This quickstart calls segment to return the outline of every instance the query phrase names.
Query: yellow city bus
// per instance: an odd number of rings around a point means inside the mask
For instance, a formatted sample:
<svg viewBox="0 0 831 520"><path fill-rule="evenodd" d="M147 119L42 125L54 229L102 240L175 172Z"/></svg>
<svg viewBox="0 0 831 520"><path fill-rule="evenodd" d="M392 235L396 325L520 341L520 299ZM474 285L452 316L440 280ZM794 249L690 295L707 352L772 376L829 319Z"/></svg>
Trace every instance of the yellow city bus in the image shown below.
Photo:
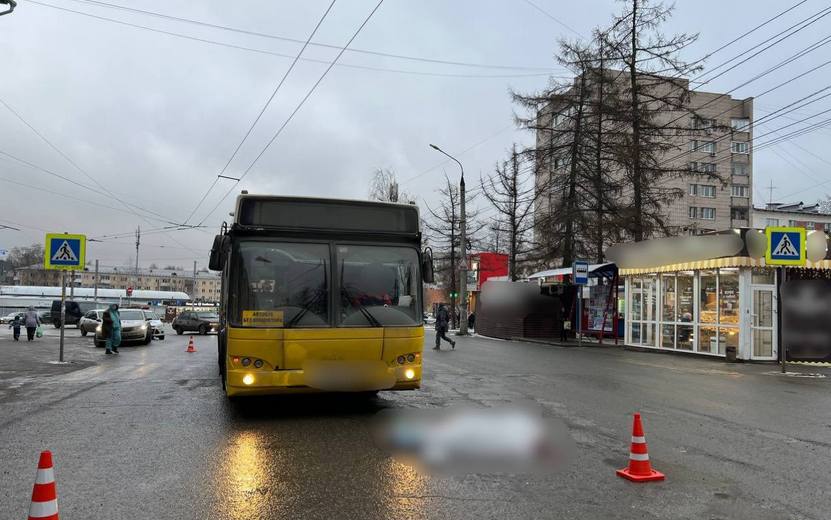
<svg viewBox="0 0 831 520"><path fill-rule="evenodd" d="M422 374L423 328L422 281L433 281L432 254L421 250L418 209L414 205L327 199L249 195L245 191L237 198L233 222L216 235L210 257L210 269L222 271L220 330L218 336L218 358L223 387L228 397L252 395L330 391L374 392L381 390L410 390L419 388Z"/></svg>

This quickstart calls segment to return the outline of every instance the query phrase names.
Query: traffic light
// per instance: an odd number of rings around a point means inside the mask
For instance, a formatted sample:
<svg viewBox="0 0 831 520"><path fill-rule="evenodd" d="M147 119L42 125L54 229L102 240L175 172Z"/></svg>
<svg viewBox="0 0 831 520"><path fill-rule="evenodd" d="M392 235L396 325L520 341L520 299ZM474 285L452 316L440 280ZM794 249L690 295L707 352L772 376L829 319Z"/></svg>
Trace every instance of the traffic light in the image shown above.
<svg viewBox="0 0 831 520"><path fill-rule="evenodd" d="M458 292L450 292L450 298L458 298Z"/></svg>

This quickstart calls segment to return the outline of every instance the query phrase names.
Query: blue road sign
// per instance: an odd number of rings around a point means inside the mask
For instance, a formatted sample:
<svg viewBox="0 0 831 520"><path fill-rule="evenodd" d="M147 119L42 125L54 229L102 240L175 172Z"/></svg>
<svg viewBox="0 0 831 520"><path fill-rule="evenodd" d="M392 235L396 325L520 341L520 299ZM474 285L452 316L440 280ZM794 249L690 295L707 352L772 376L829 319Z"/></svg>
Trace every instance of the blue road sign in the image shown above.
<svg viewBox="0 0 831 520"><path fill-rule="evenodd" d="M589 270L589 266L588 262L584 261L575 261L573 264L573 283L579 285L586 285L588 282Z"/></svg>
<svg viewBox="0 0 831 520"><path fill-rule="evenodd" d="M766 229L768 240L768 245L766 253L766 263L770 265L781 265L804 266L806 258L806 243L805 245L806 231L804 228L789 227L770 227Z"/></svg>
<svg viewBox="0 0 831 520"><path fill-rule="evenodd" d="M85 235L78 235L60 234L56 233L46 235L44 266L48 269L78 270L83 269L84 263L86 239Z"/></svg>

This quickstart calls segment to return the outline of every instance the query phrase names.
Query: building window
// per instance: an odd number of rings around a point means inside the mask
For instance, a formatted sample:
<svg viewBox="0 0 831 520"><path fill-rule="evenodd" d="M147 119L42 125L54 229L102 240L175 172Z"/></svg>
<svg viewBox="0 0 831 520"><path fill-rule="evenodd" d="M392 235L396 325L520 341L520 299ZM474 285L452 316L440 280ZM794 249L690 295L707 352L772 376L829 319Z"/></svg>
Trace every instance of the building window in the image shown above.
<svg viewBox="0 0 831 520"><path fill-rule="evenodd" d="M750 118L731 118L731 126L734 131L748 132L750 129Z"/></svg>
<svg viewBox="0 0 831 520"><path fill-rule="evenodd" d="M732 185L732 197L748 197L749 187L745 185Z"/></svg>
<svg viewBox="0 0 831 520"><path fill-rule="evenodd" d="M748 208L731 208L731 218L734 220L748 220Z"/></svg>
<svg viewBox="0 0 831 520"><path fill-rule="evenodd" d="M703 207L689 207L689 217L693 219L711 220L715 220L715 208Z"/></svg>
<svg viewBox="0 0 831 520"><path fill-rule="evenodd" d="M689 162L689 170L693 172L708 173L716 173L716 163L693 162Z"/></svg>
<svg viewBox="0 0 831 520"><path fill-rule="evenodd" d="M733 175L741 175L745 176L748 175L748 163L732 163L731 167Z"/></svg>
<svg viewBox="0 0 831 520"><path fill-rule="evenodd" d="M690 186L690 195L695 196L711 198L716 198L716 188L714 185L692 184Z"/></svg>
<svg viewBox="0 0 831 520"><path fill-rule="evenodd" d="M776 227L780 225L779 223L779 219L775 218L766 218L766 227Z"/></svg>
<svg viewBox="0 0 831 520"><path fill-rule="evenodd" d="M716 145L714 141L709 141L691 140L690 143L690 150L695 151L704 152L712 154L716 153Z"/></svg>
<svg viewBox="0 0 831 520"><path fill-rule="evenodd" d="M692 125L694 129L699 130L708 130L716 126L717 122L715 119L711 119L703 118L696 116L692 116Z"/></svg>
<svg viewBox="0 0 831 520"><path fill-rule="evenodd" d="M750 149L749 146L749 142L741 142L733 141L731 144L731 149L732 153L741 154L749 154Z"/></svg>

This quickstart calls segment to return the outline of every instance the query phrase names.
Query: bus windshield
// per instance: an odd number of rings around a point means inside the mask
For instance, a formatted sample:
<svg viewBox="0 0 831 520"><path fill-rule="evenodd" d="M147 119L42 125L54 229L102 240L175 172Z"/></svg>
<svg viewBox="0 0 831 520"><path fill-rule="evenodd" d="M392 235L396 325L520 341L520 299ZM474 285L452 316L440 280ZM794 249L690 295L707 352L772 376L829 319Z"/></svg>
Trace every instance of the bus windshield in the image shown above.
<svg viewBox="0 0 831 520"><path fill-rule="evenodd" d="M414 248L376 245L335 245L335 270L330 264L331 252L328 244L260 241L245 241L238 244L234 257L236 278L230 282L237 289L229 291L229 319L244 326L301 327L330 327L335 319L340 327L411 326L421 324L420 299L418 251ZM329 309L333 303L338 309Z"/></svg>
<svg viewBox="0 0 831 520"><path fill-rule="evenodd" d="M229 291L230 318L237 323L244 323L246 314L258 311L269 311L272 321L259 321L262 326L304 327L329 326L329 296L328 287L330 254L328 244L275 242L258 242L241 242L238 247L236 291Z"/></svg>
<svg viewBox="0 0 831 520"><path fill-rule="evenodd" d="M417 285L418 254L414 248L388 246L346 245L337 245L337 269L340 282L340 323L345 326L395 326L418 325L421 321L421 313L417 311L419 304L420 289Z"/></svg>

